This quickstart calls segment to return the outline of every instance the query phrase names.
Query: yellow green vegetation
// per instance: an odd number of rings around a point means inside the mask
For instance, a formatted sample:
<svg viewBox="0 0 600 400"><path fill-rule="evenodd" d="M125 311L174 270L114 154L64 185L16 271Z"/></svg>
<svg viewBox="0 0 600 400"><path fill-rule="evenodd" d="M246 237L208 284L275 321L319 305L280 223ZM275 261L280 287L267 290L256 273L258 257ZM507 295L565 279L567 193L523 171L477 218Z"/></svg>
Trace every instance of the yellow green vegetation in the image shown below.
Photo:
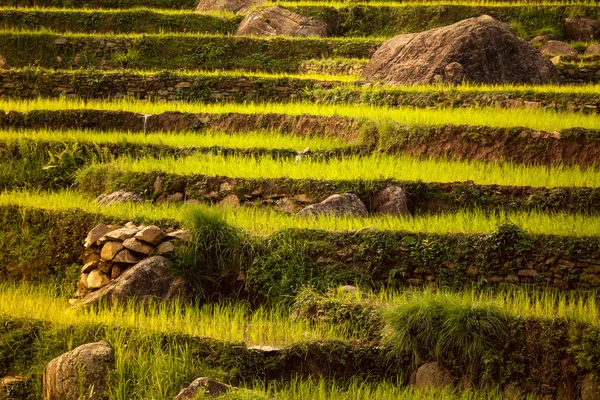
<svg viewBox="0 0 600 400"><path fill-rule="evenodd" d="M0 108L6 111L59 110L84 109L137 112L148 114L157 114L165 112L206 113L222 114L227 113L260 114L275 113L297 115L307 114L325 116L340 116L371 119L377 121L393 120L403 124L422 124L426 125L461 124L503 127L525 127L547 131L554 131L577 127L591 129L600 129L600 119L595 115L587 115L578 113L558 112L547 110L535 110L479 108L416 109L405 107L377 107L362 105L330 105L307 103L285 103L207 104L193 103L178 101L163 103L124 99L105 101L91 101L66 98L57 99L0 100Z"/></svg>
<svg viewBox="0 0 600 400"><path fill-rule="evenodd" d="M204 147L221 146L231 148L253 148L302 150L308 147L312 149L326 150L350 146L349 143L341 139L331 137L326 138L315 136L297 136L287 135L274 131L256 131L240 133L205 130L201 132L187 132L163 134L155 133L146 134L121 131L102 132L90 130L51 130L45 129L31 130L5 129L0 131L0 140L9 143L23 140L57 142L57 141L105 144L122 144L151 145L177 147Z"/></svg>
<svg viewBox="0 0 600 400"><path fill-rule="evenodd" d="M511 163L471 161L453 161L438 159L424 159L402 155L397 156L379 155L360 157L350 157L325 161L313 159L296 161L268 156L255 157L231 156L218 156L199 154L182 158L167 157L159 158L143 158L137 159L122 157L107 165L113 168L128 172L142 172L157 171L181 175L201 174L211 176L224 176L244 178L282 178L305 179L350 180L368 180L389 179L409 181L442 182L472 181L478 184L494 184L515 186L556 187L600 187L600 172L595 168L584 169L577 166L528 166Z"/></svg>
<svg viewBox="0 0 600 400"><path fill-rule="evenodd" d="M600 216L584 216L576 214L559 213L553 214L537 212L487 213L480 211L466 211L433 215L409 217L385 216L372 216L363 218L322 216L311 218L304 218L277 212L271 209L243 207L233 209L194 205L184 205L141 203L134 204L129 203L106 206L101 206L89 198L75 192L65 191L51 193L18 191L0 193L0 206L20 206L30 208L61 211L78 209L101 214L124 220L134 219L143 221L164 220L181 220L186 210L197 208L207 208L220 210L228 223L256 234L270 234L286 228L293 228L355 231L363 229L439 233L486 233L493 232L501 222L511 222L531 233L538 234L585 236L600 235Z"/></svg>

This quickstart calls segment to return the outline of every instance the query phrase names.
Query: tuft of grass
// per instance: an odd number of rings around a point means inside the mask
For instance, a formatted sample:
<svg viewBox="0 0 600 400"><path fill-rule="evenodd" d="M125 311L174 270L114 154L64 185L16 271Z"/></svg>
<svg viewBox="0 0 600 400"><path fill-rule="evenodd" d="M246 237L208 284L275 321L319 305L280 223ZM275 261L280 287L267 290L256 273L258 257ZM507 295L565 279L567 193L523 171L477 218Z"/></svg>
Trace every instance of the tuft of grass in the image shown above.
<svg viewBox="0 0 600 400"><path fill-rule="evenodd" d="M433 294L425 293L410 299L407 303L398 306L388 314L389 322L394 331L388 339L397 354L408 352L412 357L415 364L432 360L466 369L473 377L482 372L491 373L501 359L502 350L508 336L507 315L499 308L491 304L464 301L462 297L445 294Z"/></svg>

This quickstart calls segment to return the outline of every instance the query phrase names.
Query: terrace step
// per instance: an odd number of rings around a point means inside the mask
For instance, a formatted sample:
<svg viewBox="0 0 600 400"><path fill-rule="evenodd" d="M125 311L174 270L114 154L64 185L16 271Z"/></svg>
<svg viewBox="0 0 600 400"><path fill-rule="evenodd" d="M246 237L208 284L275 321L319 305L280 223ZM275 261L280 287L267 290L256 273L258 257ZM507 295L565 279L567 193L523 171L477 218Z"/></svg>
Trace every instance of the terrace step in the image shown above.
<svg viewBox="0 0 600 400"><path fill-rule="evenodd" d="M0 9L0 24L4 29L25 30L46 30L56 32L106 33L161 33L178 32L224 34L233 34L243 17L231 15L205 14L191 11L173 12L140 9L130 10L125 9L96 11L85 9L78 10L26 8L18 8L14 9Z"/></svg>
<svg viewBox="0 0 600 400"><path fill-rule="evenodd" d="M302 62L309 59L338 57L353 58L369 58L381 43L381 40L360 38L350 39L289 38L281 37L265 38L191 34L99 35L55 34L35 32L22 32L0 31L0 53L10 67L22 67L32 65L44 68L95 68L112 69L124 67L142 69L176 69L207 70L224 69L257 70L271 72L290 72L297 71Z"/></svg>
<svg viewBox="0 0 600 400"><path fill-rule="evenodd" d="M1 322L5 327L0 336L3 343L16 337L36 345L22 357L6 359L6 370L27 367L28 380L41 381L39 369L34 369L36 360L47 362L74 347L94 341L111 341L117 363L110 369L119 369L121 377L125 356L130 363L144 363L144 354L153 354L160 343L167 348L185 348L193 357L176 357L176 350L169 359L177 370L192 376L201 369L192 361L199 357L206 358L208 367L228 377L227 382L234 385L250 380L260 382L267 386L269 382L285 383L298 376L337 382L342 386L353 378L375 384L384 380L399 386L408 385L410 373L416 370L408 353L395 351L389 344L381 345L374 343L352 343L347 340L304 341L271 351L260 348L249 349L243 344L157 331L147 331L143 337L133 329L112 325L106 326L91 323L69 326L33 319L23 319L6 315ZM575 361L584 358L597 361L592 349L597 346L598 327L586 325L579 326L571 322L540 317L527 319L512 315L506 322L512 324L506 344L513 351L504 351L502 360L510 363L517 370L510 372L504 367L500 368L498 381L502 378L519 382L519 394L539 393L542 387L548 393L564 392L565 385L572 394L589 378L590 368ZM178 385L166 385L160 388L172 397L179 391ZM124 344L111 340L116 336L108 331L114 331L129 342L126 353ZM27 385L23 395L36 396L35 385ZM171 372L154 370L149 363L147 372L157 376ZM561 355L569 351L577 357L562 359ZM561 366L569 371L567 377L561 377ZM531 357L519 357L526 350ZM582 343L574 349L570 350L573 343ZM315 390L322 394L325 390L321 387ZM551 348L545 344L550 341L554 344Z"/></svg>
<svg viewBox="0 0 600 400"><path fill-rule="evenodd" d="M209 103L226 101L231 103L250 102L266 102L309 101L324 104L366 104L374 106L407 106L423 108L456 107L466 107L470 106L560 110L587 113L600 113L600 90L598 86L480 86L448 87L426 86L401 86L395 87L364 84L353 77L346 76L292 75L288 76L246 73L236 71L219 73L207 72L185 73L163 71L157 72L114 71L94 72L75 70L60 71L24 68L0 71L0 98L50 98L62 96L87 99L131 98L145 100L180 100ZM595 80L600 81L600 65L595 68L583 68L573 71L570 64L562 65L565 81L585 79L589 83Z"/></svg>
<svg viewBox="0 0 600 400"><path fill-rule="evenodd" d="M193 114L168 112L152 115L119 111L104 111L89 109L48 111L40 110L23 113L12 111L0 115L0 128L9 129L89 129L105 131L124 131L152 133L161 132L201 132L207 129L226 132L247 132L261 130L274 131L295 136L315 136L341 139L351 144L368 148L370 152L380 152L388 154L402 154L419 157L434 157L463 160L496 161L504 160L527 165L560 165L590 167L597 166L600 159L599 131L576 128L553 132L546 132L520 127L507 128L448 124L444 125L403 125L395 123L378 124L365 119L334 116L330 117L309 115L214 113Z"/></svg>
<svg viewBox="0 0 600 400"><path fill-rule="evenodd" d="M210 286L216 293L204 293L208 297L218 293L222 298L244 292L244 287L250 297L276 300L295 295L304 284L324 289L350 283L359 284L365 288L382 287L436 286L453 288L490 287L509 288L515 285L537 288L551 287L568 290L600 287L600 236L571 236L563 230L561 234L528 234L511 225L502 225L492 232L461 234L435 232L436 217L429 221L429 233L367 229L348 231L328 231L324 228L310 229L291 228L269 214L238 211L234 214L224 210L227 219L234 224L246 217L253 220L247 227L268 223L272 233L267 236L253 236L246 240L254 240L251 253L244 253L250 249L242 243L235 250L240 257L231 260L225 282L218 274L214 278L222 282L218 287ZM79 200L58 204L51 194L29 194L26 201L17 192L1 196L0 221L6 232L6 246L0 249L0 274L8 280L32 279L43 280L65 272L79 263L84 250L82 238L98 223L122 223L136 213L138 219L150 216L149 223L177 228L179 223L171 218L181 218L183 209L171 207L172 212L168 220L156 220L157 213L167 216L160 207L142 212L143 208L129 207L125 213L115 213L116 209L100 208L91 201L85 204ZM18 251L29 251L27 261L11 257ZM36 240L36 248L31 248L32 237ZM250 229L246 234L260 233ZM82 211L84 207L95 212Z"/></svg>
<svg viewBox="0 0 600 400"><path fill-rule="evenodd" d="M321 202L334 194L351 193L357 195L371 213L377 213L375 199L378 193L391 186L400 186L406 194L410 211L419 215L472 210L507 211L516 210L524 211L563 212L581 214L600 214L600 188L576 187L559 187L553 188L518 186L478 185L468 182L445 183L386 180L330 180L275 178L240 178L194 174L189 176L163 173L157 171L141 172L122 171L110 165L87 168L79 173L80 192L95 196L120 190L136 193L144 193L147 200L163 201L179 193L180 202L215 204L230 204L268 207L288 213L296 213L308 205Z"/></svg>

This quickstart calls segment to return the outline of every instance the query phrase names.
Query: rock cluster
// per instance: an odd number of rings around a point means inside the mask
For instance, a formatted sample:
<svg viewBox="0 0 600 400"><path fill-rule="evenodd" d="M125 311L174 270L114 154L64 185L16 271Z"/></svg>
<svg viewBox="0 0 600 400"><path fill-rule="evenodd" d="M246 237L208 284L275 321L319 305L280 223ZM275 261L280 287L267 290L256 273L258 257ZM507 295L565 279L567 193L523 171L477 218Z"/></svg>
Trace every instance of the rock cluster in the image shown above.
<svg viewBox="0 0 600 400"><path fill-rule="evenodd" d="M168 256L175 251L175 240L191 241L191 234L186 230L173 231L169 233L162 231L158 226L138 226L130 221L124 226L119 226L100 224L95 227L89 232L85 242L86 251L84 255L84 264L81 270L80 278L77 284L76 298L81 298L104 287L144 260L153 256Z"/></svg>
<svg viewBox="0 0 600 400"><path fill-rule="evenodd" d="M384 43L373 56L363 71L363 77L370 81L383 81L390 84L431 84L442 83L459 84L463 82L486 83L544 83L560 81L560 76L557 70L548 59L524 40L518 37L504 24L489 16L485 15L480 17L468 19L452 25L419 33L399 35Z"/></svg>
<svg viewBox="0 0 600 400"><path fill-rule="evenodd" d="M332 195L320 203L314 204L306 207L296 214L299 216L318 216L322 215L364 217L368 215L368 209L358 196L352 193ZM372 198L372 211L383 214L392 215L411 215L408 206L408 199L404 191L401 186L392 185L376 193Z"/></svg>

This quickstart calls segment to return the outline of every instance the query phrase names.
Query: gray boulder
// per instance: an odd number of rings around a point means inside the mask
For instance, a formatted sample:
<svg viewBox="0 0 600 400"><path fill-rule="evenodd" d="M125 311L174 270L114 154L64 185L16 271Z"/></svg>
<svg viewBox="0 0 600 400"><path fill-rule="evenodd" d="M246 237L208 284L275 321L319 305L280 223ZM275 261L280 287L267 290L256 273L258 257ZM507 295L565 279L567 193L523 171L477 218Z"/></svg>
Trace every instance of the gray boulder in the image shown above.
<svg viewBox="0 0 600 400"><path fill-rule="evenodd" d="M315 18L306 17L279 6L275 6L254 11L247 15L241 23L236 31L236 35L251 36L277 36L281 35L292 36L303 36L301 37L314 36L323 37L327 36L328 27L324 22Z"/></svg>
<svg viewBox="0 0 600 400"><path fill-rule="evenodd" d="M236 13L239 12L243 12L247 11L251 8L256 5L262 4L264 0L200 0L196 10L199 11L227 11Z"/></svg>
<svg viewBox="0 0 600 400"><path fill-rule="evenodd" d="M110 344L104 340L100 342L87 344L78 347L54 359L47 364L44 370L42 380L42 392L44 400L78 400L82 398L90 400L99 400L105 398L110 370L114 364L114 352Z"/></svg>
<svg viewBox="0 0 600 400"><path fill-rule="evenodd" d="M591 41L600 38L600 22L590 18L566 18L564 22L565 33L567 38L568 39L576 41Z"/></svg>
<svg viewBox="0 0 600 400"><path fill-rule="evenodd" d="M174 276L170 268L170 263L167 258L160 256L155 256L146 258L127 270L116 279L107 284L99 290L87 294L77 305L90 305L97 304L101 302L116 303L134 299L141 301L145 301L153 299L168 300L172 300L178 298L184 298L186 295L186 287L185 280L181 277Z"/></svg>
<svg viewBox="0 0 600 400"><path fill-rule="evenodd" d="M453 379L449 371L438 363L436 362L429 363L426 363L419 367L416 373L416 387L423 389L431 388L434 389L445 389L452 385Z"/></svg>
<svg viewBox="0 0 600 400"><path fill-rule="evenodd" d="M120 204L118 203L135 202L133 203L143 202L145 199L143 195L125 191L121 190L108 194L103 194L97 197L96 200L99 204L103 205Z"/></svg>
<svg viewBox="0 0 600 400"><path fill-rule="evenodd" d="M384 214L393 215L411 215L408 209L408 199L402 187L396 185L392 185L376 193L372 200L374 211Z"/></svg>
<svg viewBox="0 0 600 400"><path fill-rule="evenodd" d="M556 56L556 55L563 56L576 56L577 52L567 43L559 41L554 40L550 40L544 45L539 49L542 54Z"/></svg>
<svg viewBox="0 0 600 400"><path fill-rule="evenodd" d="M352 216L359 217L366 216L368 212L363 202L355 195L351 193L347 193L341 195L337 194L331 196L322 202L317 204L311 205L301 210L297 215L300 216L317 216L321 215L344 216Z"/></svg>
<svg viewBox="0 0 600 400"><path fill-rule="evenodd" d="M363 77L369 81L383 81L390 84L426 84L444 83L459 84L463 82L486 83L546 83L560 80L560 76L555 66L537 50L524 40L518 37L504 24L489 16L485 15L480 17L467 19L452 25L419 33L399 35L384 43L376 52L363 71Z"/></svg>

